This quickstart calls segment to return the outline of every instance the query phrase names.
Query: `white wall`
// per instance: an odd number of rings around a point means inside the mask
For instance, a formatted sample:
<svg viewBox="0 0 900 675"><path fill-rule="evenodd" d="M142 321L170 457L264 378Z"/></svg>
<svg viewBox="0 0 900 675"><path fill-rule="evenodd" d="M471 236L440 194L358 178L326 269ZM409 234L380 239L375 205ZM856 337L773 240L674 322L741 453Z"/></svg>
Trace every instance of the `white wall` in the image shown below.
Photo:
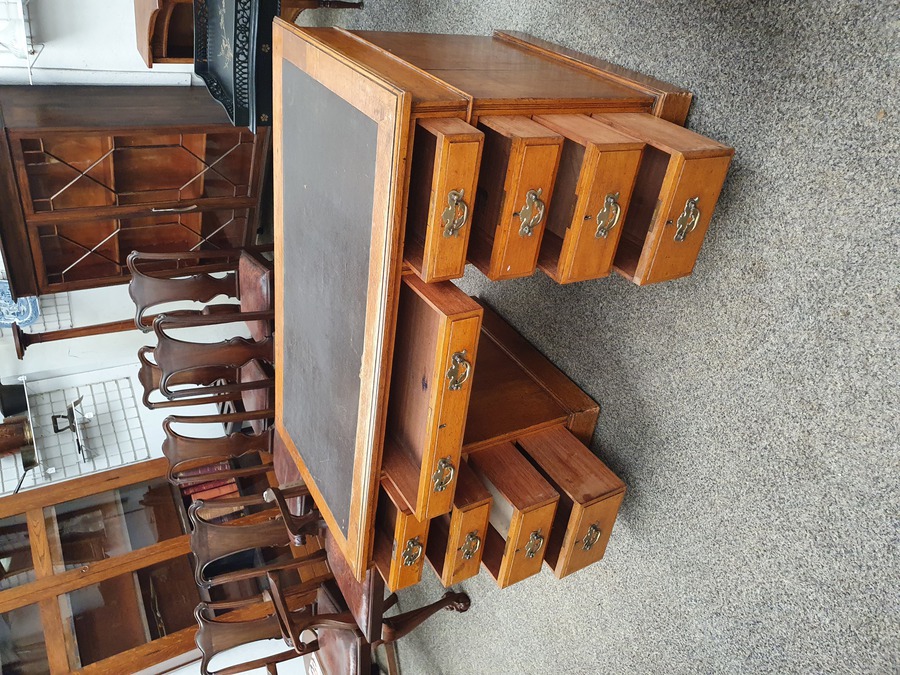
<svg viewBox="0 0 900 675"><path fill-rule="evenodd" d="M121 84L188 85L191 81L192 65L171 64L155 65L152 70L147 68L137 51L133 2L129 0L32 0L29 5L34 42L45 45L33 67L34 84ZM3 52L0 56L0 83L28 84L27 72L23 67L25 62Z"/></svg>
<svg viewBox="0 0 900 675"><path fill-rule="evenodd" d="M156 344L155 336L135 330L31 345L27 350L23 361L17 359L11 334L5 334L0 340L0 382L9 383L24 374L35 380L130 364L137 368L137 351L142 346ZM123 285L69 292L73 325L79 327L133 318L135 310L127 290L127 285ZM223 326L192 330L188 335L199 341L217 341L240 335L245 337L248 333L244 324L228 324ZM192 305L184 303L176 306L185 307Z"/></svg>

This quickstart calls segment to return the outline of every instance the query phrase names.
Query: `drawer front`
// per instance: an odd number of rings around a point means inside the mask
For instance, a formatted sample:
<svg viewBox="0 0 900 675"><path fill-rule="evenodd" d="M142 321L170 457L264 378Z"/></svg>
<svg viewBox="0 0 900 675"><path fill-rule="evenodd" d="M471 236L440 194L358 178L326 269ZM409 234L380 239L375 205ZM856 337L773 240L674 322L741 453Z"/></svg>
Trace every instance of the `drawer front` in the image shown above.
<svg viewBox="0 0 900 675"><path fill-rule="evenodd" d="M602 557L626 489L625 483L571 433L563 428L554 428L519 439L517 444L535 467L560 495L553 530L547 544L546 560L557 576L562 577L597 561Z"/></svg>
<svg viewBox="0 0 900 675"><path fill-rule="evenodd" d="M731 160L730 156L700 158L673 158L662 186L657 207L638 267L635 281L642 283L653 283L677 278L688 275L692 272L722 188Z"/></svg>
<svg viewBox="0 0 900 675"><path fill-rule="evenodd" d="M453 500L460 463L460 456L471 391L482 318L478 316L449 322L446 348L440 357L433 381L442 383L437 389L434 413L431 417L428 431L431 442L430 456L423 459L419 502L427 504L421 517L430 518L450 511Z"/></svg>
<svg viewBox="0 0 900 675"><path fill-rule="evenodd" d="M505 279L531 275L535 270L544 230L543 223L546 211L550 206L553 185L560 155L560 145L544 145L525 144L515 166L510 165L501 220L494 245L489 277L493 279Z"/></svg>
<svg viewBox="0 0 900 675"><path fill-rule="evenodd" d="M425 558L429 521L416 521L390 483L383 482L379 497L376 521L376 531L374 558L379 570L392 592L415 584L420 580Z"/></svg>
<svg viewBox="0 0 900 675"><path fill-rule="evenodd" d="M618 245L640 162L642 150L635 150L604 152L594 146L586 156L579 185L585 188L579 197L572 220L564 235L557 265L556 282L569 283L608 276L611 270L615 252Z"/></svg>
<svg viewBox="0 0 900 675"><path fill-rule="evenodd" d="M564 137L525 117L512 116L508 117L483 117L478 125L485 133L485 145L476 205L473 240L468 257L485 275L494 280L528 276L534 272L549 210Z"/></svg>
<svg viewBox="0 0 900 675"><path fill-rule="evenodd" d="M561 544L553 540L557 537L551 537L546 558L548 563L557 577L561 578L600 560L604 554L621 504L625 493L621 492L584 506L575 503L567 522L560 522L558 518L555 527L563 530Z"/></svg>
<svg viewBox="0 0 900 675"><path fill-rule="evenodd" d="M538 263L541 270L559 283L568 283L607 276L611 271L613 258L623 230L622 225L634 187L644 143L584 115L538 115L534 120L565 136L554 197L554 205L550 212Z"/></svg>
<svg viewBox="0 0 900 675"><path fill-rule="evenodd" d="M458 119L419 120L416 143L434 143L434 155L421 266L416 271L422 279L428 282L457 278L463 276L471 228L471 220L483 144L483 133Z"/></svg>
<svg viewBox="0 0 900 675"><path fill-rule="evenodd" d="M554 502L525 513L519 513L513 520L506 543L502 562L497 582L503 588L535 574L540 570L547 548L557 504Z"/></svg>
<svg viewBox="0 0 900 675"><path fill-rule="evenodd" d="M411 511L420 520L450 512L453 501L474 371L483 311L479 305L450 282L427 284L414 275L408 275L402 282L395 344L383 466Z"/></svg>
<svg viewBox="0 0 900 675"><path fill-rule="evenodd" d="M428 557L444 586L448 587L474 576L478 573L482 559L490 509L490 502L465 510L454 508L450 515L442 516L433 520L428 545Z"/></svg>
<svg viewBox="0 0 900 675"><path fill-rule="evenodd" d="M418 522L412 514L400 512L397 519L392 548L391 570L388 585L392 592L418 583L421 579L425 558L425 548L427 544L429 521Z"/></svg>

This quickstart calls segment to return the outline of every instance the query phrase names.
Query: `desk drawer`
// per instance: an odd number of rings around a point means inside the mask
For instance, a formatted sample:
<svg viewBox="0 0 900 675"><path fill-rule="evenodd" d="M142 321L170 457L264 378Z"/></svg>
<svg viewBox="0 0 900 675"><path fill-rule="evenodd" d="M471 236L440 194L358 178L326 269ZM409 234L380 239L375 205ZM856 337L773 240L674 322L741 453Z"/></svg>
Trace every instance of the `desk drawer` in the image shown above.
<svg viewBox="0 0 900 675"><path fill-rule="evenodd" d="M469 464L493 498L490 515L490 525L484 544L483 563L499 586L503 588L539 572L545 554L547 541L550 535L559 495L553 488L511 443L502 443L491 448L482 450L469 456Z"/></svg>
<svg viewBox="0 0 900 675"><path fill-rule="evenodd" d="M479 129L484 132L484 148L473 220L473 232L469 250L469 260L492 280L529 276L534 272L543 235L545 215L550 206L563 140L562 136L523 116L491 116L479 119Z"/></svg>
<svg viewBox="0 0 900 675"><path fill-rule="evenodd" d="M560 498L552 531L547 543L545 559L557 577L561 578L600 560L603 556L626 489L625 484L599 459L564 427L557 427L520 439L518 445L542 475L559 492Z"/></svg>
<svg viewBox="0 0 900 675"><path fill-rule="evenodd" d="M621 223L627 213L644 143L603 125L585 115L544 115L533 119L565 137L555 191L554 204L548 214L547 230L540 252L539 267L560 284L604 277L610 273L614 256L622 231Z"/></svg>
<svg viewBox="0 0 900 675"><path fill-rule="evenodd" d="M651 115L639 113L593 115L602 123L647 143L634 192L632 208L625 218L621 243L613 265L617 272L639 285L659 282L686 276L692 272L723 185L734 149Z"/></svg>
<svg viewBox="0 0 900 675"><path fill-rule="evenodd" d="M411 264L417 275L427 282L463 277L471 228L472 207L474 203L483 143L483 133L459 119L447 118L443 119L421 119L417 122L414 141L407 218L407 230L404 257Z"/></svg>
<svg viewBox="0 0 900 675"><path fill-rule="evenodd" d="M457 486L451 513L431 520L430 534L426 550L428 560L445 588L476 575L482 559L492 500L490 494L475 475L466 462L460 462Z"/></svg>
<svg viewBox="0 0 900 675"><path fill-rule="evenodd" d="M421 520L448 513L452 505L469 402L483 311L479 305L450 282L427 284L414 275L406 275L401 284L386 435L391 440L384 445L383 468L414 515Z"/></svg>
<svg viewBox="0 0 900 675"><path fill-rule="evenodd" d="M392 592L418 583L421 579L430 521L418 521L408 509L400 496L389 481L382 481L376 514L376 527L374 547L374 560L379 572Z"/></svg>

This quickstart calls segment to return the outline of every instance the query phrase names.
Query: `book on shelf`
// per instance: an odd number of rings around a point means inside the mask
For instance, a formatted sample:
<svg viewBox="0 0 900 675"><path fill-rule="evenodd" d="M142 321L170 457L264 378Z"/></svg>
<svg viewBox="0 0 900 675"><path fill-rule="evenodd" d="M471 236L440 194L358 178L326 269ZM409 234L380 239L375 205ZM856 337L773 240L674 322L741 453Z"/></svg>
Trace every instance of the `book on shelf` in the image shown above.
<svg viewBox="0 0 900 675"><path fill-rule="evenodd" d="M193 501L208 501L223 497L232 496L237 496L239 492L237 484L232 478L227 484L215 486L211 486L205 489L192 493L191 497Z"/></svg>
<svg viewBox="0 0 900 675"><path fill-rule="evenodd" d="M208 490L229 485L234 484L234 480L231 478L225 478L196 483L183 487L181 492L185 495L191 495Z"/></svg>

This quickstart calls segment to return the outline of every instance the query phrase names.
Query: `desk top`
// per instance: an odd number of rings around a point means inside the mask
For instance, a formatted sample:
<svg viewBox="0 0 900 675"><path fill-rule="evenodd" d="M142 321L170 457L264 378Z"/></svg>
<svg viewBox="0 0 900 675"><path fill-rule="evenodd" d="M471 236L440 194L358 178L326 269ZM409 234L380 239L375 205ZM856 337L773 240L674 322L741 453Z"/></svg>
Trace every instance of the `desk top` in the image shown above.
<svg viewBox="0 0 900 675"><path fill-rule="evenodd" d="M274 135L276 295L276 428L292 455L353 574L362 580L369 560L384 431L387 383L400 264L400 171L408 134L410 107L408 96L370 73L358 71L340 58L324 52L294 27L279 21L274 32L275 131Z"/></svg>

